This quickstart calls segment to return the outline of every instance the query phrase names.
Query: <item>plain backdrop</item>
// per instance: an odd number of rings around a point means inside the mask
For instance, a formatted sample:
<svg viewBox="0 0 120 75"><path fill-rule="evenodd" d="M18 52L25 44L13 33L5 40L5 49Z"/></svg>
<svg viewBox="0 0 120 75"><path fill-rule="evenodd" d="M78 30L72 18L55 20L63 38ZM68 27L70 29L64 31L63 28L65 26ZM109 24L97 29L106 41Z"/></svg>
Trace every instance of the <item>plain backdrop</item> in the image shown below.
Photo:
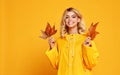
<svg viewBox="0 0 120 75"><path fill-rule="evenodd" d="M38 37L42 34L41 33L40 30L44 30L46 26L46 25L48 21L51 25L55 25L58 32L52 37L59 38L60 23L63 12L66 8L71 7L78 9L83 16L84 19L87 27L88 28L92 22L94 23L99 22L97 29L100 33L94 40L96 44L100 54L100 57L99 62L93 70L93 75L120 75L119 69L120 67L120 43L120 31L119 33L120 27L120 1L118 0L1 0L0 5L0 75L56 75L57 71L56 70L52 68L48 59L45 54L45 52L49 46L47 40L44 40Z"/></svg>

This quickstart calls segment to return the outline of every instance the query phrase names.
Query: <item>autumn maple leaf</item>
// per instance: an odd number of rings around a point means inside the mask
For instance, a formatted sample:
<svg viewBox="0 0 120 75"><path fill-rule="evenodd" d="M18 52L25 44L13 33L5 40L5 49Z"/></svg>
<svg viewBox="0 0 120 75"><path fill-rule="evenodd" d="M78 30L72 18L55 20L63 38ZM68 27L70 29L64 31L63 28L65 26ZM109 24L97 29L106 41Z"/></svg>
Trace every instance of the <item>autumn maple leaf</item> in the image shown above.
<svg viewBox="0 0 120 75"><path fill-rule="evenodd" d="M48 22L45 30L46 35L49 36L51 35L49 34L51 30L51 27L49 23Z"/></svg>
<svg viewBox="0 0 120 75"><path fill-rule="evenodd" d="M48 22L47 25L45 29L45 31L41 30L42 34L42 36L40 36L41 38L46 39L51 36L55 34L57 31L56 29L55 31L55 24L52 28Z"/></svg>
<svg viewBox="0 0 120 75"><path fill-rule="evenodd" d="M55 31L55 24L52 29L51 27L51 29L49 35L51 36L55 34L57 31L56 29Z"/></svg>
<svg viewBox="0 0 120 75"><path fill-rule="evenodd" d="M88 36L92 38L90 39L93 40L96 36L96 35L100 33L96 31L96 28L99 22L98 22L94 24L92 22L90 28L88 30Z"/></svg>

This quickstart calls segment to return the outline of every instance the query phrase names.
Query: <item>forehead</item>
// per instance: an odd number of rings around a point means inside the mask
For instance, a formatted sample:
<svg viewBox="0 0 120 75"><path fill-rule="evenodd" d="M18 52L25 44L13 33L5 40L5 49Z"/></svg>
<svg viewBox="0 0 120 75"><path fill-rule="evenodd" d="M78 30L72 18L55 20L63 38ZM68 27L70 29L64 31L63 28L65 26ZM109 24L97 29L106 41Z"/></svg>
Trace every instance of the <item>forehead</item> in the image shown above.
<svg viewBox="0 0 120 75"><path fill-rule="evenodd" d="M70 11L66 13L66 16L69 15L67 16L72 15L77 15L72 11Z"/></svg>

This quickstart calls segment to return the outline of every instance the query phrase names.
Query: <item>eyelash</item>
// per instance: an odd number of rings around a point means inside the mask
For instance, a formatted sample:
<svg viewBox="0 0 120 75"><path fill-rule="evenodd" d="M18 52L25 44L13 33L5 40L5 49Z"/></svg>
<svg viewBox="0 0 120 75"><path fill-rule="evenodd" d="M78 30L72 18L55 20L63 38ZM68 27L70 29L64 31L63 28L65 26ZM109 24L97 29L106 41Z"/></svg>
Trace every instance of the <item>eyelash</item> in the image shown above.
<svg viewBox="0 0 120 75"><path fill-rule="evenodd" d="M74 18L76 18L76 16L71 17Z"/></svg>
<svg viewBox="0 0 120 75"><path fill-rule="evenodd" d="M67 20L69 17L66 17Z"/></svg>
<svg viewBox="0 0 120 75"><path fill-rule="evenodd" d="M72 16L72 18L76 18L76 16ZM69 17L66 17L67 20Z"/></svg>

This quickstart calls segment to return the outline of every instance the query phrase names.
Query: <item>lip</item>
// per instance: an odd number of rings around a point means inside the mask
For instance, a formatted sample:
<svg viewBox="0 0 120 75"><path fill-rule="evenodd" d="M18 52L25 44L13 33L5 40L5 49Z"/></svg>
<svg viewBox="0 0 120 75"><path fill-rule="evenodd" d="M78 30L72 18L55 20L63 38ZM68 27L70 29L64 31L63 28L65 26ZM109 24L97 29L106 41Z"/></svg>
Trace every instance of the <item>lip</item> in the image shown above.
<svg viewBox="0 0 120 75"><path fill-rule="evenodd" d="M69 25L73 25L75 23L73 22L68 22Z"/></svg>

